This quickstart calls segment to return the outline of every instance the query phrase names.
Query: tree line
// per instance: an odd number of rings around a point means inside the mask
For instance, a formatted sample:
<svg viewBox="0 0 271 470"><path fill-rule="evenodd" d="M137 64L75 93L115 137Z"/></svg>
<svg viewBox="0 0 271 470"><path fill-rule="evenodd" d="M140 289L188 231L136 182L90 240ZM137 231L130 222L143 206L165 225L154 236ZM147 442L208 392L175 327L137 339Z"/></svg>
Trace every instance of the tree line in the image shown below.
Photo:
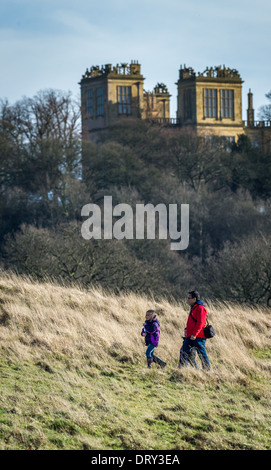
<svg viewBox="0 0 271 470"><path fill-rule="evenodd" d="M69 93L56 90L43 90L32 98L25 98L12 105L5 101L1 101L0 116L0 208L1 220L0 237L1 263L4 269L14 269L40 279L51 277L69 282L78 282L84 286L101 285L114 291L129 290L179 298L192 288L197 288L204 297L253 303L269 303L271 296L271 239L270 235L271 187L271 155L263 149L253 147L247 136L240 136L238 142L230 146L223 139L205 140L182 130L138 120L125 120L101 134L97 142L83 141L80 132L80 108ZM81 235L81 207L90 202L101 205L105 195L112 195L114 205L125 202L133 208L138 204L190 204L190 241L188 249L182 252L170 251L170 240L84 240Z"/></svg>

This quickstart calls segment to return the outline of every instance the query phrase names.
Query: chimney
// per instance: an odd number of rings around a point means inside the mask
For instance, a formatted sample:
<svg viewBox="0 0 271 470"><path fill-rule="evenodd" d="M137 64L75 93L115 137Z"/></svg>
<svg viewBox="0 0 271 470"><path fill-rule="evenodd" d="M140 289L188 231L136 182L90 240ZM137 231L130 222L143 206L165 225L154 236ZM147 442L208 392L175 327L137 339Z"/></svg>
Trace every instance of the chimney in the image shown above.
<svg viewBox="0 0 271 470"><path fill-rule="evenodd" d="M251 89L249 89L248 97L248 101L247 118L247 123L248 127L253 127L254 125L254 117L253 100L253 94L251 93Z"/></svg>

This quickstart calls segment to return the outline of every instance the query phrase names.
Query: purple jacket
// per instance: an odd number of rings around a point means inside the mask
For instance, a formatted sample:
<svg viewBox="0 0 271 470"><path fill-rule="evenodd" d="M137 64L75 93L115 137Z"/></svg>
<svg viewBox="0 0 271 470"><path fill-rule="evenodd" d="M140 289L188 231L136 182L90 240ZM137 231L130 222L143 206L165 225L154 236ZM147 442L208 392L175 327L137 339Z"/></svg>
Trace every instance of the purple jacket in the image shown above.
<svg viewBox="0 0 271 470"><path fill-rule="evenodd" d="M158 346L160 333L160 323L157 318L153 318L155 319L149 321L145 321L141 334L142 336L144 332L146 333L145 340L145 344L147 345L152 344L156 347Z"/></svg>

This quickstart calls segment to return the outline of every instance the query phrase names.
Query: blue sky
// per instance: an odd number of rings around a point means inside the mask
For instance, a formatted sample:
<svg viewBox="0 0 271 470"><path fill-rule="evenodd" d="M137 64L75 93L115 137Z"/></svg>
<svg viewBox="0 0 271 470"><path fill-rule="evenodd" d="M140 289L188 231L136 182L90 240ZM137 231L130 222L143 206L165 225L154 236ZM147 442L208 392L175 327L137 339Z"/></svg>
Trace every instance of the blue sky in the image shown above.
<svg viewBox="0 0 271 470"><path fill-rule="evenodd" d="M86 69L93 65L113 64L138 60L141 64L145 79L144 86L145 90L152 90L157 82L164 82L172 95L171 102L171 115L175 118L178 73L181 63L193 67L196 72L202 71L208 66L226 65L239 71L244 81L243 88L243 118L246 119L247 95L250 87L254 95L255 118L259 107L267 102L265 95L271 88L271 0L229 0L225 2L218 0L116 0L1 0L0 5L0 98L6 98L12 103L24 96L32 96L39 90L47 88L59 89L72 92L74 96L79 98L79 82Z"/></svg>

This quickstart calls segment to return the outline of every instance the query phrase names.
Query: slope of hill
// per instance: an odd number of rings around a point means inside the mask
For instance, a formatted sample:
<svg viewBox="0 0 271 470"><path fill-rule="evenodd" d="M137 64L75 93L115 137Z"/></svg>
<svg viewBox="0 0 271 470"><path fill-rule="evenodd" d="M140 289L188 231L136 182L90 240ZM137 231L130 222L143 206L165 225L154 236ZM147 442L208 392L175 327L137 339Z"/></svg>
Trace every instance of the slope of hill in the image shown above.
<svg viewBox="0 0 271 470"><path fill-rule="evenodd" d="M270 348L271 320L270 310L230 304L208 304L209 318L217 333L207 346L213 369L209 372L197 371L190 368L183 370L177 369L179 352L188 309L184 303L129 294L114 295L97 289L88 291L75 287L61 286L52 282L39 283L30 279L0 272L0 368L1 384L0 407L0 449L147 449L271 449L271 421L270 398L271 352ZM157 368L147 370L145 362L145 348L140 333L146 309L155 308L161 323L161 337L157 354L169 363L164 371Z"/></svg>

